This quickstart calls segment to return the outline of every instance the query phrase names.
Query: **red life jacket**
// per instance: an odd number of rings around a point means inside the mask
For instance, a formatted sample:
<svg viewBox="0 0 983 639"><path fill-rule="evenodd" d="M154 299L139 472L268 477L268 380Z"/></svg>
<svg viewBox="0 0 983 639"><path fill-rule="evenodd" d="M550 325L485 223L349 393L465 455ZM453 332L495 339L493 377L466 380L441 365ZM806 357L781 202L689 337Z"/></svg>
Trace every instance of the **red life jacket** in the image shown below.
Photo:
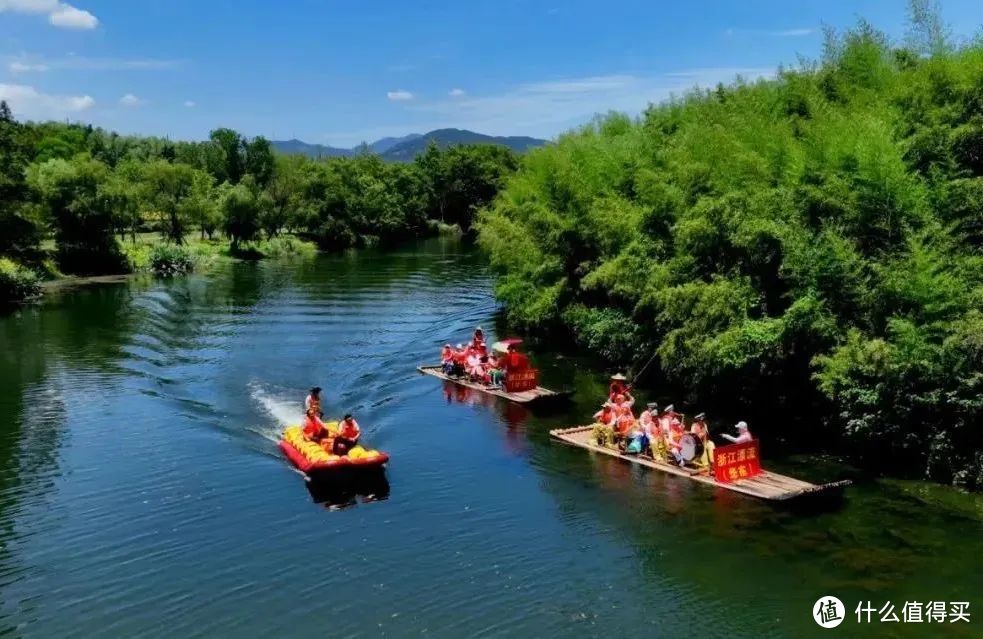
<svg viewBox="0 0 983 639"><path fill-rule="evenodd" d="M321 434L323 427L322 423L316 418L310 416L306 416L303 429L303 433L306 437L311 438L315 437Z"/></svg>
<svg viewBox="0 0 983 639"><path fill-rule="evenodd" d="M360 434L360 428L355 420L349 421L342 421L340 425L340 437L351 440L354 440L358 438Z"/></svg>

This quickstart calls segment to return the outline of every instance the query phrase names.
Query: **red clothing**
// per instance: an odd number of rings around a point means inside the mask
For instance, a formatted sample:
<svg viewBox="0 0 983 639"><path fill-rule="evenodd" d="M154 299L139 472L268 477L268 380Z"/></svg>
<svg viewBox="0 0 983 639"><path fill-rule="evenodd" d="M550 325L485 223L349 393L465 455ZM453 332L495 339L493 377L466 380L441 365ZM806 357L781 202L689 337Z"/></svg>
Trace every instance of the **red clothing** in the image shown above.
<svg viewBox="0 0 983 639"><path fill-rule="evenodd" d="M528 368L529 364L528 358L524 355L516 351L512 351L507 355L506 362L506 370L518 372L526 370Z"/></svg>
<svg viewBox="0 0 983 639"><path fill-rule="evenodd" d="M617 395L626 393L628 389L626 385L622 382L618 380L612 381L609 387L609 397L613 402Z"/></svg>
<svg viewBox="0 0 983 639"><path fill-rule="evenodd" d="M441 357L441 362L445 363L449 362L453 360L454 354L453 350L449 347L445 346L442 350Z"/></svg>
<svg viewBox="0 0 983 639"><path fill-rule="evenodd" d="M318 437L324 431L324 426L320 419L316 417L306 416L303 427L303 433L308 439Z"/></svg>
<svg viewBox="0 0 983 639"><path fill-rule="evenodd" d="M354 419L342 421L340 425L340 431L339 436L345 439L356 441L360 435L360 429L357 423Z"/></svg>

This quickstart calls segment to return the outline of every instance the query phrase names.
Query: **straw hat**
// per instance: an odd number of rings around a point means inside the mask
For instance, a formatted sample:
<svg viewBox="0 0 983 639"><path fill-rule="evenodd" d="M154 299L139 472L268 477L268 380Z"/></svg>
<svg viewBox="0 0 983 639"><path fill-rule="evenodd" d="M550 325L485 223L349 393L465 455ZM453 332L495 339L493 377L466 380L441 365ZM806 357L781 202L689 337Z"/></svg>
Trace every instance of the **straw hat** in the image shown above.
<svg viewBox="0 0 983 639"><path fill-rule="evenodd" d="M614 381L627 381L627 379L624 375L620 373L615 373L617 374L612 375L610 379Z"/></svg>

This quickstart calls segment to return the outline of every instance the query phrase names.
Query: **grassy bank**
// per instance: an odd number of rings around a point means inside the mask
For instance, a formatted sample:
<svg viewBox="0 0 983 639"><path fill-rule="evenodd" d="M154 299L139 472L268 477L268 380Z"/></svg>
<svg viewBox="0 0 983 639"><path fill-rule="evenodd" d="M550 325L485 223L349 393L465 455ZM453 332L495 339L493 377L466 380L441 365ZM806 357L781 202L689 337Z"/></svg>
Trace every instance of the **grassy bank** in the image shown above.
<svg viewBox="0 0 983 639"><path fill-rule="evenodd" d="M227 240L189 237L180 245L170 242L160 233L146 232L116 243L127 264L127 273L112 275L73 276L60 273L54 266L54 261L49 257L36 260L33 269L8 258L0 258L0 304L7 307L39 298L46 288L89 281L116 281L127 274L146 273L167 277L205 270L219 263L240 260L283 260L304 259L314 256L319 251L315 243L287 234L272 238L243 243L235 249L231 248ZM41 243L41 256L52 255L55 251L54 241L48 240Z"/></svg>

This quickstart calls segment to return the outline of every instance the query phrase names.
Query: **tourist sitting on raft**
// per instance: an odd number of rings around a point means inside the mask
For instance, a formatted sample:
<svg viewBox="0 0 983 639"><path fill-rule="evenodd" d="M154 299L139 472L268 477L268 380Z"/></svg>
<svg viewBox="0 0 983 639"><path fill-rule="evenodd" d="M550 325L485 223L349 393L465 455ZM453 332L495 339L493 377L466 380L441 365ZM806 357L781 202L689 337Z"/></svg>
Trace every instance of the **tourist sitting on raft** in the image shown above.
<svg viewBox="0 0 983 639"><path fill-rule="evenodd" d="M346 414L340 423L338 435L334 438L333 447L333 452L338 455L346 455L353 447L357 445L360 434L360 428L357 422L351 414Z"/></svg>
<svg viewBox="0 0 983 639"><path fill-rule="evenodd" d="M455 349L448 343L441 348L441 371L450 377L465 378L472 382L481 383L494 387L503 385L509 373L522 373L531 369L528 357L519 351L517 345L521 340L507 340L494 344L500 352L487 348L482 329L478 326L471 341L467 345L459 343Z"/></svg>
<svg viewBox="0 0 983 639"><path fill-rule="evenodd" d="M598 442L611 446L622 445L635 427L636 423L632 408L635 398L629 393L620 393L604 404L599 412L595 414L596 424L594 434Z"/></svg>
<svg viewBox="0 0 983 639"><path fill-rule="evenodd" d="M320 442L329 435L327 427L321 419L319 412L319 407L311 406L306 410L303 426L303 434L306 439L316 442Z"/></svg>
<svg viewBox="0 0 983 639"><path fill-rule="evenodd" d="M687 430L684 416L675 411L674 405L669 404L660 412L656 403L649 403L636 421L632 413L633 397L628 392L619 392L603 404L601 408L594 416L593 435L599 445L615 448L626 454L646 454L657 460L682 466L689 464L702 469L709 469L712 464L715 445L711 438L705 413L698 413ZM746 423L742 421L736 425L737 437L725 434L721 436L733 443L744 443L753 439ZM683 452L686 438L690 438L689 453ZM691 441L695 438L700 443L694 448L697 455L693 457L694 446ZM613 385L614 390L626 390L628 386L620 387ZM623 381L614 378L613 382Z"/></svg>

